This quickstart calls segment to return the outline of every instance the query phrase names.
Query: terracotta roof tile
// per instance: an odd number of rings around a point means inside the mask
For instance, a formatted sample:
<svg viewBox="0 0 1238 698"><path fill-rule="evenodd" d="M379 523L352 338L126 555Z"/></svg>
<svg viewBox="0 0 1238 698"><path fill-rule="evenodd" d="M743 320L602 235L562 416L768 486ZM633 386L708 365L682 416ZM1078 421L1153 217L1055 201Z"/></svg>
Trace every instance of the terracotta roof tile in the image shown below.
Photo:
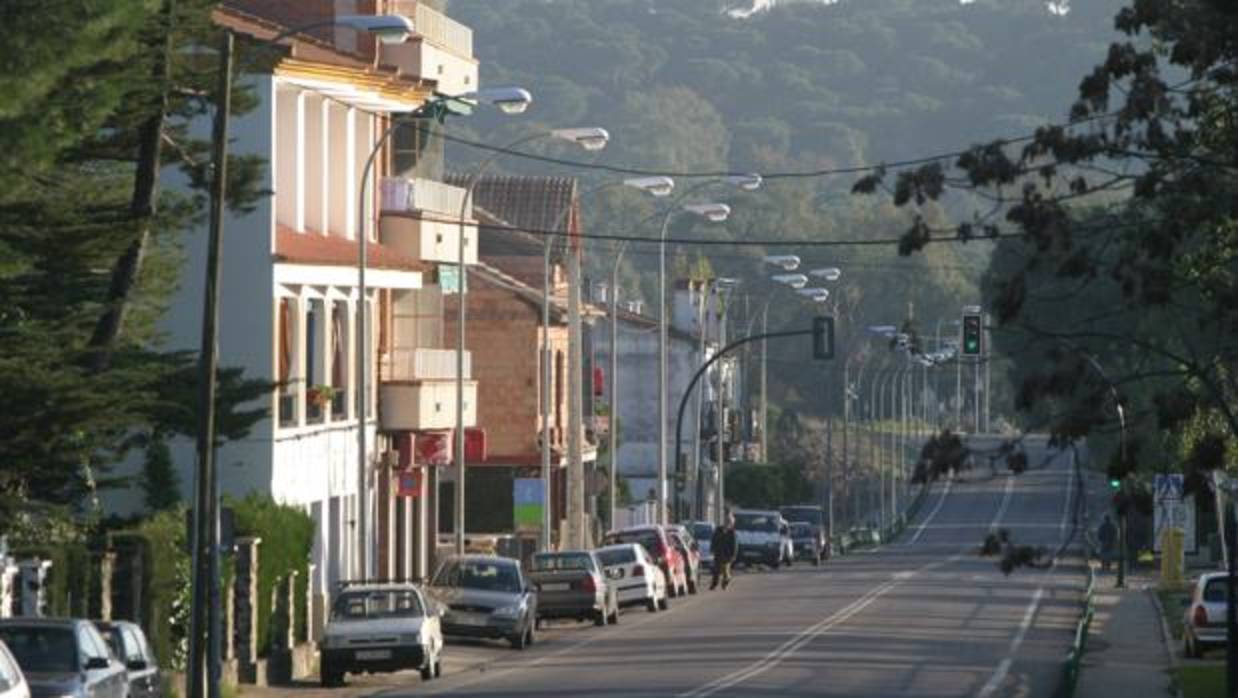
<svg viewBox="0 0 1238 698"><path fill-rule="evenodd" d="M480 178L475 184L473 200L483 223L513 227L531 231L571 231L579 234L578 190L576 178L559 177L491 175ZM519 235L510 231L485 231L484 226L479 248L481 254L515 255L542 254L542 235ZM450 185L462 187L467 185L469 176L461 173L448 173L444 180Z"/></svg>
<svg viewBox="0 0 1238 698"><path fill-rule="evenodd" d="M283 261L297 263L356 267L358 262L358 244L354 241L339 237L327 236L311 231L300 233L285 225L277 225L275 257ZM367 244L367 267L408 271L426 271L427 265L391 247L371 242Z"/></svg>

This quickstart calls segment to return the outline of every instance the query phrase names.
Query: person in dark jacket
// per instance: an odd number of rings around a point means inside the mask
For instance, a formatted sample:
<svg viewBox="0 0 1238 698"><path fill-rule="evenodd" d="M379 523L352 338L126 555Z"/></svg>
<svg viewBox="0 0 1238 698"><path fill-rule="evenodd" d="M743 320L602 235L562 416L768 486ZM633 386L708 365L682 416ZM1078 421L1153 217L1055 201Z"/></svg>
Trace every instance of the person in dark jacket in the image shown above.
<svg viewBox="0 0 1238 698"><path fill-rule="evenodd" d="M1111 566L1117 544L1118 532L1109 515L1105 515L1103 520L1098 529L1097 537L1100 545L1100 550L1103 570L1108 571Z"/></svg>
<svg viewBox="0 0 1238 698"><path fill-rule="evenodd" d="M723 590L727 588L731 579L731 567L738 554L738 547L735 529L735 519L733 514L728 513L723 523L715 529L711 538L711 550L714 560L710 590L716 589L720 580Z"/></svg>

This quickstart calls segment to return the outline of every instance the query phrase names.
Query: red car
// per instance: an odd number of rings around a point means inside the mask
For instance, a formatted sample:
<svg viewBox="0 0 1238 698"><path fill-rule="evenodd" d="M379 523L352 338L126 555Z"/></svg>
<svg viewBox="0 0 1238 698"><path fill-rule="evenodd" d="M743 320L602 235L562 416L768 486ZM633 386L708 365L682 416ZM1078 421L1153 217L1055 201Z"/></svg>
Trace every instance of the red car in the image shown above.
<svg viewBox="0 0 1238 698"><path fill-rule="evenodd" d="M668 592L670 596L679 596L688 593L689 588L685 560L678 548L670 539L670 534L663 526L651 524L636 526L608 532L604 539L604 544L635 543L642 545L651 557L663 571L668 581Z"/></svg>

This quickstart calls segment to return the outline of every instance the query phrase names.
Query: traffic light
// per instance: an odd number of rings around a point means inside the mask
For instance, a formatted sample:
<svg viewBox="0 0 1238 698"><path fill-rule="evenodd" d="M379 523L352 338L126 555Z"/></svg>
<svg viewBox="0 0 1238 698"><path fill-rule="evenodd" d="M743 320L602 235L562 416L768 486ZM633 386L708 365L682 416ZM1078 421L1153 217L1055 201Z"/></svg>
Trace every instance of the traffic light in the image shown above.
<svg viewBox="0 0 1238 698"><path fill-rule="evenodd" d="M819 360L828 360L834 358L834 318L826 316L814 318L812 335L813 343L813 358Z"/></svg>
<svg viewBox="0 0 1238 698"><path fill-rule="evenodd" d="M962 331L962 355L977 356L982 355L982 317L978 314L968 314L963 316Z"/></svg>
<svg viewBox="0 0 1238 698"><path fill-rule="evenodd" d="M1110 477L1108 482L1111 490L1119 490L1121 486L1121 479L1114 477Z"/></svg>

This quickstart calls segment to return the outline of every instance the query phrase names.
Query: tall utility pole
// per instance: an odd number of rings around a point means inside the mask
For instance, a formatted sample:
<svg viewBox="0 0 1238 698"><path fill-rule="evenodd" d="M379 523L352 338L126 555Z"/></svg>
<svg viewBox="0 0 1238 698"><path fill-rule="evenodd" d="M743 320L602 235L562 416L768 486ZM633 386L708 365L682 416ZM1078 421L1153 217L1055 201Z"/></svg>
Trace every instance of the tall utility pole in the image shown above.
<svg viewBox="0 0 1238 698"><path fill-rule="evenodd" d="M984 316L984 327L983 331L985 336L983 344L984 350L984 419L983 424L985 433L989 433L991 426L990 422L991 416L991 368L992 362L991 357L992 337L990 329L991 317L987 312Z"/></svg>
<svg viewBox="0 0 1238 698"><path fill-rule="evenodd" d="M218 479L215 467L215 411L218 358L218 317L220 264L227 171L227 141L231 104L231 90L234 35L225 30L221 44L213 133L212 174L203 320L198 367L199 393L193 548L192 596L186 695L190 698L202 698L204 690L209 698L218 698L220 689L219 648L220 631L219 576Z"/></svg>
<svg viewBox="0 0 1238 698"><path fill-rule="evenodd" d="M584 501L585 496L582 445L583 426L582 365L582 349L580 303L580 243L569 241L567 258L568 304L568 403L568 438L567 491L568 545L574 549L587 547Z"/></svg>
<svg viewBox="0 0 1238 698"><path fill-rule="evenodd" d="M761 426L760 439L761 462L768 463L769 458L768 449L767 376L767 341L762 338L761 345L760 376L759 383L760 391L759 410ZM762 313L762 335L768 334L767 320L768 316L768 302L764 307ZM844 461L845 459L845 444L844 446Z"/></svg>

